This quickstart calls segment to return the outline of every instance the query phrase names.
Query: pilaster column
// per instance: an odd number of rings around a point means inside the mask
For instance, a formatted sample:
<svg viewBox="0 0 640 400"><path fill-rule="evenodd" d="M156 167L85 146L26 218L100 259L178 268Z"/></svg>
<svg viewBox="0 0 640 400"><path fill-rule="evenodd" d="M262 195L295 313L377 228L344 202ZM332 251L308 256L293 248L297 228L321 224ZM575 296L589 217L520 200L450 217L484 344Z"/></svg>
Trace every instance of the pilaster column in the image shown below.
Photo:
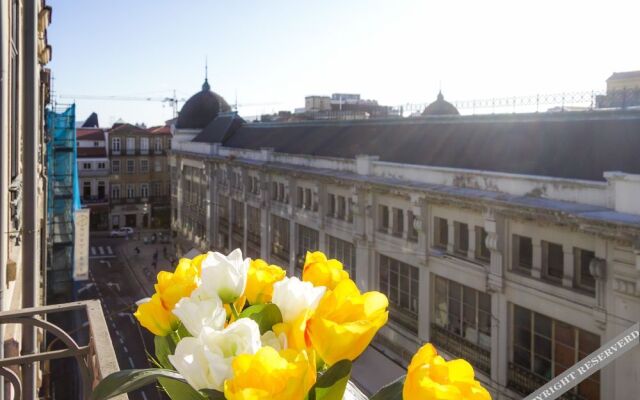
<svg viewBox="0 0 640 400"><path fill-rule="evenodd" d="M448 219L447 221L448 225L448 233L447 248L447 252L451 254L454 252L455 234L455 222L452 220Z"/></svg>
<svg viewBox="0 0 640 400"><path fill-rule="evenodd" d="M431 273L425 266L419 266L419 294L418 303L419 301L418 310L418 336L422 342L430 342L430 325L432 308L431 301L432 296L431 295L430 290L432 286L431 281Z"/></svg>
<svg viewBox="0 0 640 400"><path fill-rule="evenodd" d="M241 204L243 204L243 240L242 247L243 255L247 255L247 235L248 229L247 225L248 221L248 206L246 200L246 195L245 197L245 201Z"/></svg>
<svg viewBox="0 0 640 400"><path fill-rule="evenodd" d="M260 203L263 207L260 207L261 225L260 224L261 239L260 243L261 243L260 253L263 260L271 260L270 254L271 244L270 224L271 220L270 215L271 206L270 183L266 179L265 174L261 173L260 178L261 191L260 196Z"/></svg>

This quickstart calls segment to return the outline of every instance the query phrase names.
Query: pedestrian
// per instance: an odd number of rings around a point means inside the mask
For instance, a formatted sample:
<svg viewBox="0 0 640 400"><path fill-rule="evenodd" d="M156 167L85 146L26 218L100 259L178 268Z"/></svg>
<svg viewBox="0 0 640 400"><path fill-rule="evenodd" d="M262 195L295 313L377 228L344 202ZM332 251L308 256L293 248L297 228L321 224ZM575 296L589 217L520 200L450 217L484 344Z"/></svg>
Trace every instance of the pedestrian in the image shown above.
<svg viewBox="0 0 640 400"><path fill-rule="evenodd" d="M166 246L163 246L163 258L165 258L166 260L167 256L167 250Z"/></svg>
<svg viewBox="0 0 640 400"><path fill-rule="evenodd" d="M136 246L134 250L135 250L137 256L138 255L140 254L140 249Z"/></svg>
<svg viewBox="0 0 640 400"><path fill-rule="evenodd" d="M152 266L154 270L156 270L157 264L155 261L153 263L152 261Z"/></svg>
<svg viewBox="0 0 640 400"><path fill-rule="evenodd" d="M153 258L154 262L157 262L158 258L158 253L157 249L156 249L153 255Z"/></svg>

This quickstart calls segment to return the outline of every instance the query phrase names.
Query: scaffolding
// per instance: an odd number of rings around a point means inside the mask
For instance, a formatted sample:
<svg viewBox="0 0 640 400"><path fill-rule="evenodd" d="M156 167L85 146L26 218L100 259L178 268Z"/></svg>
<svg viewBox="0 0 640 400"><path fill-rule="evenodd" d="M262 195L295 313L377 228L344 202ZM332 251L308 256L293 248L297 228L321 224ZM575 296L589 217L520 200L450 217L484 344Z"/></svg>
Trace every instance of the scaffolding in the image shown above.
<svg viewBox="0 0 640 400"><path fill-rule="evenodd" d="M77 153L75 123L75 104L61 111L55 110L47 110L47 132L48 136L47 149L48 204L47 217L49 239L48 243L49 261L47 268L47 298L58 301L70 300L69 296L73 293L74 245L74 212L81 207L80 203L77 164Z"/></svg>

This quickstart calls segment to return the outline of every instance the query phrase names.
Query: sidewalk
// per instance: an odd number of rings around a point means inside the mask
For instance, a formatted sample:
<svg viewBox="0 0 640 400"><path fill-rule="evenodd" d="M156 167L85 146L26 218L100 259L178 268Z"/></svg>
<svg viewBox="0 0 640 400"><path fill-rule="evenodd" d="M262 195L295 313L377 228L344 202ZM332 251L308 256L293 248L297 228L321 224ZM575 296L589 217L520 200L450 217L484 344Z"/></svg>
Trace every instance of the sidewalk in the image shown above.
<svg viewBox="0 0 640 400"><path fill-rule="evenodd" d="M157 273L163 270L168 271L173 271L176 267L170 263L169 259L173 258L176 259L174 246L170 243L164 244L144 244L143 240L132 239L130 238L123 244L117 248L122 258L134 275L139 284L141 285L147 295L153 294L154 290L153 286L156 282ZM153 262L153 254L157 251L158 255L158 260L155 270L152 264ZM167 259L163 255L163 247L166 247L167 253ZM140 255L135 252L136 247L140 250Z"/></svg>

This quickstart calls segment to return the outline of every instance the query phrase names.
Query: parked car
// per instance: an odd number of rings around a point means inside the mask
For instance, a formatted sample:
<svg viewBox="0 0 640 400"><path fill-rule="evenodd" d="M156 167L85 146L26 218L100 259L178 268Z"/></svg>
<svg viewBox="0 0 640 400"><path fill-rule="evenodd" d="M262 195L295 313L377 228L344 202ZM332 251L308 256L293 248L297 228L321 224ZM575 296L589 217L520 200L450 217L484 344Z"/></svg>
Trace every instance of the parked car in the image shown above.
<svg viewBox="0 0 640 400"><path fill-rule="evenodd" d="M116 229L111 231L110 237L126 237L132 235L134 232L133 228L129 227L123 227Z"/></svg>

